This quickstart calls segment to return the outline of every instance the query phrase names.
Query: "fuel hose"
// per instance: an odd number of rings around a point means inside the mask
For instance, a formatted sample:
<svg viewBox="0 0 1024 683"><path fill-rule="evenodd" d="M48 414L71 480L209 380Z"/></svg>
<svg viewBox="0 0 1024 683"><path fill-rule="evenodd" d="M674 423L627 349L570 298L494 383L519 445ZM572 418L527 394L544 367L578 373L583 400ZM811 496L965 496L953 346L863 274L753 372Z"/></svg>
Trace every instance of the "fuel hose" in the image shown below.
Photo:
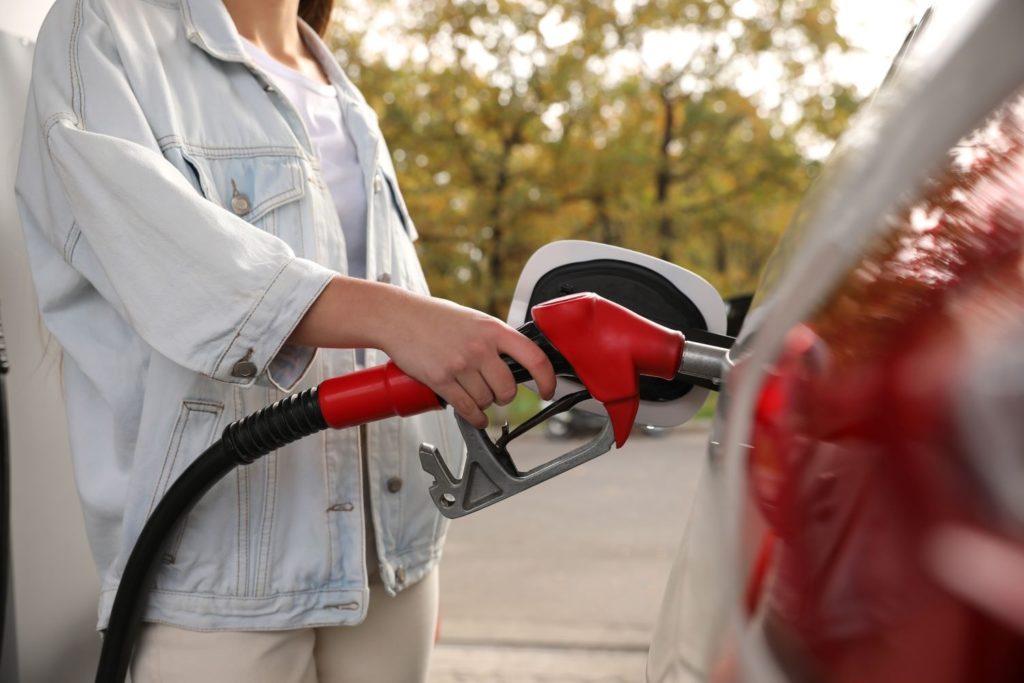
<svg viewBox="0 0 1024 683"><path fill-rule="evenodd" d="M220 439L199 456L170 487L148 519L130 555L121 578L103 641L96 677L97 683L119 683L125 680L145 608L147 591L152 582L164 544L174 526L187 514L209 489L237 466L249 464L278 448L328 427L318 402L318 389L314 388L287 398L228 426Z"/></svg>
<svg viewBox="0 0 1024 683"><path fill-rule="evenodd" d="M316 387L291 396L227 426L219 439L198 457L170 487L146 522L125 565L104 636L95 681L99 683L121 683L125 680L145 610L147 592L153 581L164 544L174 528L213 486L236 467L248 464L288 444L328 428L338 429L357 426L389 417L405 417L441 408L445 405L432 390L404 373L393 363L326 380ZM558 374L572 373L571 366L531 323L519 329L544 350ZM528 371L512 359L504 358L516 382L521 383L530 379Z"/></svg>

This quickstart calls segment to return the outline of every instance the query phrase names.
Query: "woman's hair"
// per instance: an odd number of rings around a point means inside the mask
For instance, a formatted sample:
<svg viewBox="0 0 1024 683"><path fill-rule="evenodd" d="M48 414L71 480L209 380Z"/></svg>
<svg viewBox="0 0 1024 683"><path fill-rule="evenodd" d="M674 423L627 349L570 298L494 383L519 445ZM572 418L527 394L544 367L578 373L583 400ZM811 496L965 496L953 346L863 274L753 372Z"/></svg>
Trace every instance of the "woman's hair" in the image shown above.
<svg viewBox="0 0 1024 683"><path fill-rule="evenodd" d="M300 0L299 7L299 16L319 34L323 37L329 24L334 0Z"/></svg>

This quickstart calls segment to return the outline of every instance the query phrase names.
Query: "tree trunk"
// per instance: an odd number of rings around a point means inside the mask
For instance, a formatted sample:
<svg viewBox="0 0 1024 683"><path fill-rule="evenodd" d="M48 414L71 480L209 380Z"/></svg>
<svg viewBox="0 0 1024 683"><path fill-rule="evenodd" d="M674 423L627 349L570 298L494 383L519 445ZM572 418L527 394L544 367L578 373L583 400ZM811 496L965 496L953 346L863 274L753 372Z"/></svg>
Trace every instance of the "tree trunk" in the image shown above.
<svg viewBox="0 0 1024 683"><path fill-rule="evenodd" d="M616 226L609 213L607 196L603 191L594 198L594 203L600 238L603 243L620 246L621 240Z"/></svg>
<svg viewBox="0 0 1024 683"><path fill-rule="evenodd" d="M498 174L494 187L494 199L489 216L489 220L492 233L489 242L488 268L491 280L491 285L487 290L485 312L493 316L500 317L498 310L499 297L504 277L504 264L506 259L504 238L503 209L504 194L509 181L508 167L512 149L514 145L511 140L506 140L503 148L503 152Z"/></svg>
<svg viewBox="0 0 1024 683"><path fill-rule="evenodd" d="M720 229L715 231L714 268L719 275L724 276L728 267L727 240Z"/></svg>
<svg viewBox="0 0 1024 683"><path fill-rule="evenodd" d="M663 126L659 153L660 157L655 179L656 191L655 205L658 224L659 255L663 260L671 261L671 252L675 236L673 222L668 210L668 198L671 180L670 153L669 149L673 138L674 120L673 101L669 93L669 85L665 84L660 89L660 100L664 109Z"/></svg>

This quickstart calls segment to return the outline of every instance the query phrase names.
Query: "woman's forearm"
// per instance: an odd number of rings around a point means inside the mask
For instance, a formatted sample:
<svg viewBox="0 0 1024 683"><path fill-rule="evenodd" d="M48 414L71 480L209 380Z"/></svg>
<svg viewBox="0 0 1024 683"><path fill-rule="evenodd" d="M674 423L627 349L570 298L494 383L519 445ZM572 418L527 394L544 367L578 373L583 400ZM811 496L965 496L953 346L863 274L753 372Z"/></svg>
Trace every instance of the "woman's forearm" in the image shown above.
<svg viewBox="0 0 1024 683"><path fill-rule="evenodd" d="M543 396L550 397L554 390L555 380L552 366L543 352L527 338L495 318L446 300L415 294L394 286L340 276L332 280L307 312L289 339L291 343L307 346L335 348L375 348L383 350L407 373L430 387L470 422L482 427L486 422L482 409L495 402L506 404L515 396L516 383L500 355L507 354L529 370Z"/></svg>
<svg viewBox="0 0 1024 683"><path fill-rule="evenodd" d="M416 295L394 286L339 275L331 280L296 327L289 339L289 343L305 346L325 348L384 348L387 338L394 335L394 330L389 331L389 327L395 326L400 317Z"/></svg>

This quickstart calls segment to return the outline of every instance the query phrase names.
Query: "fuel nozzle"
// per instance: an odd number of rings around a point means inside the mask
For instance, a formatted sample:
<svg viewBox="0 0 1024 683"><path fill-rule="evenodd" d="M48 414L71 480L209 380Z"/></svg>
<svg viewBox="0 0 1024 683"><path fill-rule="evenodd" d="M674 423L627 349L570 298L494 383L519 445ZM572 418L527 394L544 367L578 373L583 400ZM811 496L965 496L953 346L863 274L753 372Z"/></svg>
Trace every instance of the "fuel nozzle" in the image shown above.
<svg viewBox="0 0 1024 683"><path fill-rule="evenodd" d="M728 362L727 358L730 346L725 344L719 345L699 342L694 340L687 340L683 348L677 374L681 378L708 382L716 389L720 386L724 372Z"/></svg>
<svg viewBox="0 0 1024 683"><path fill-rule="evenodd" d="M664 327L596 294L582 293L555 299L532 307L532 320L525 332L547 352L559 375L579 382L585 389L562 397L512 431L505 426L496 442L485 432L456 418L468 451L462 477L455 477L436 447L424 443L420 450L421 465L434 479L429 492L442 514L451 518L464 516L512 496L624 444L632 430L641 399L640 377L694 379L715 386L720 382L727 345L688 342L682 332ZM592 398L603 404L610 421L592 441L526 472L518 470L507 448L512 440L550 416ZM513 367L517 380L525 375Z"/></svg>
<svg viewBox="0 0 1024 683"><path fill-rule="evenodd" d="M594 398L604 405L613 426L617 447L624 444L632 428L640 402L639 381L640 375L673 380L680 366L685 340L682 333L664 327L594 293L581 293L560 298L535 306L532 311L533 318L546 337L565 357L574 370L576 376Z"/></svg>

